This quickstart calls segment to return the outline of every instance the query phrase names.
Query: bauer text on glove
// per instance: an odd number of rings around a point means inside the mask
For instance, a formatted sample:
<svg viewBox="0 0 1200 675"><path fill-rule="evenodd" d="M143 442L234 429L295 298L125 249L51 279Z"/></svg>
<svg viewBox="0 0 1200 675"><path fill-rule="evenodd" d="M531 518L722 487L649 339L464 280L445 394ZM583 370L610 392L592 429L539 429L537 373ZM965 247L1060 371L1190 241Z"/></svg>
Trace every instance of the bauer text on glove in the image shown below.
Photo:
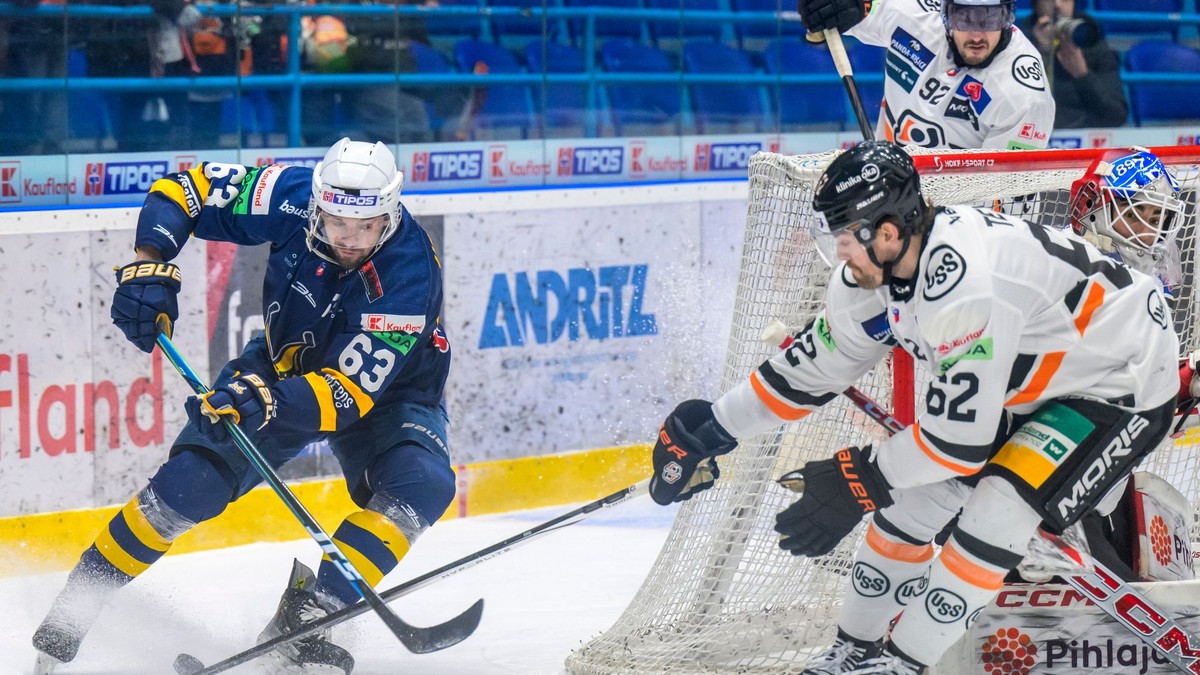
<svg viewBox="0 0 1200 675"><path fill-rule="evenodd" d="M794 555L819 556L832 551L843 538L850 533L866 514L891 505L890 487L874 460L871 447L862 448L850 447L839 450L833 458L807 463L800 471L803 476L803 495L799 500L777 515L775 530L781 534L780 547Z"/></svg>
<svg viewBox="0 0 1200 675"><path fill-rule="evenodd" d="M738 443L714 417L711 402L699 400L689 400L680 404L664 421L653 449L653 474L650 485L650 493L655 502L663 505L688 499L694 494L712 486L719 474L715 458L734 449Z"/></svg>
<svg viewBox="0 0 1200 675"><path fill-rule="evenodd" d="M178 267L172 263L152 261L139 261L122 266L116 270L117 286L110 310L110 315L114 323L130 341L143 351L149 353L153 351L160 328L170 337L178 314L177 296L181 287L181 275Z"/></svg>
<svg viewBox="0 0 1200 675"><path fill-rule="evenodd" d="M185 408L191 422L197 425L198 429L211 440L218 442L223 440L229 435L223 422L227 420L239 425L247 432L253 432L263 428L275 415L275 399L269 386L260 376L252 373L240 374L206 394L187 398Z"/></svg>

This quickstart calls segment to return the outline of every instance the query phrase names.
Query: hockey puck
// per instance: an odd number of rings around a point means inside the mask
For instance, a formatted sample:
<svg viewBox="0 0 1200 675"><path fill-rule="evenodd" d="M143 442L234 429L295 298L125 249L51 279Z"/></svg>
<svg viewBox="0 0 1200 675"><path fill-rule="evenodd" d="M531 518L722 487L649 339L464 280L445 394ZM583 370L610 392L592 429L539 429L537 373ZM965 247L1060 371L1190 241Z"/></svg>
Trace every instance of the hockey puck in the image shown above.
<svg viewBox="0 0 1200 675"><path fill-rule="evenodd" d="M179 654L175 660L173 666L175 671L181 675L192 675L203 670L205 666L199 659L187 654Z"/></svg>

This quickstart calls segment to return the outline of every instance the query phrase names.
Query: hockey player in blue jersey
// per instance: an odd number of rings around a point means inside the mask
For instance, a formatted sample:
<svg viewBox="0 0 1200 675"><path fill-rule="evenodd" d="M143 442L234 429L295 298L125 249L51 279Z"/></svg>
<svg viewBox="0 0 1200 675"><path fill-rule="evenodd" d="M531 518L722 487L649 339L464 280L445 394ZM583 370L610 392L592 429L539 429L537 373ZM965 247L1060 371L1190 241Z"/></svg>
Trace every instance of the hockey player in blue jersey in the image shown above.
<svg viewBox="0 0 1200 675"><path fill-rule="evenodd" d="M135 244L136 260L117 270L118 283L111 310L114 322L140 350L152 352L160 325L174 326L181 275L172 262L189 237L247 245L271 244L263 290L264 331L221 371L211 393L185 400L189 421L173 444L169 458L85 551L34 637L41 673L73 658L108 596L150 567L178 537L198 523L213 518L259 482L259 476L229 438L221 420L237 422L273 466L279 467L313 441L327 440L344 473L348 492L361 510L346 517L332 537L373 586L394 568L420 534L441 517L456 492L444 434L447 422L442 396L450 362L450 347L440 323L443 292L439 259L428 237L398 200L403 179L387 146L343 140L334 145L315 169L274 165L258 167L210 163L156 181L139 215ZM259 638L268 639L358 600L358 594L325 556L315 573L297 560L277 612ZM350 673L354 659L322 634L272 653L281 666Z"/></svg>

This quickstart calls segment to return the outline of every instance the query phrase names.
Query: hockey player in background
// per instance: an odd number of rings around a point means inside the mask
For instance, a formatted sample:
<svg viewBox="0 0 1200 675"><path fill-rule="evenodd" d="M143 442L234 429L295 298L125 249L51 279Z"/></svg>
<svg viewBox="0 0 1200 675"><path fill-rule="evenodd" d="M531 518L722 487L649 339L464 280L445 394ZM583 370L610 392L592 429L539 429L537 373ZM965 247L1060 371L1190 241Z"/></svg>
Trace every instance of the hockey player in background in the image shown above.
<svg viewBox="0 0 1200 675"><path fill-rule="evenodd" d="M115 324L140 350L151 352L164 317L173 327L181 278L173 260L189 237L247 245L271 244L263 290L264 333L248 342L241 355L225 366L209 394L185 400L188 421L159 470L110 522L83 555L33 638L41 672L73 658L107 597L156 562L182 533L217 515L261 480L234 444L222 422L239 423L272 466L279 467L311 442L326 439L341 465L350 496L362 510L347 516L332 537L373 586L395 567L421 533L438 520L453 499L455 484L445 440L446 416L441 397L450 362L450 348L440 322L443 294L440 263L429 238L399 201L403 179L387 146L341 139L315 168L274 165L258 167L210 163L160 179L153 185L139 216L135 241L136 261L119 268L111 313ZM277 611L259 638L268 639L358 600L357 593L325 556L315 573L297 560ZM325 635L315 635L272 654L287 667L322 666L349 674L354 659Z"/></svg>
<svg viewBox="0 0 1200 675"><path fill-rule="evenodd" d="M894 588L928 575L924 592L909 600L854 585L861 575L851 575L834 646L807 665L807 674L860 673L915 675L939 660L1001 587L1004 576L1020 562L1038 526L1060 533L1097 505L1166 436L1176 404L1178 342L1159 283L1071 235L988 210L964 206L936 207L926 202L911 158L894 143L863 142L834 159L817 182L812 206L820 224L813 232L823 256L833 267L823 311L782 351L713 403L684 401L666 418L653 451L652 497L661 505L683 499L714 484L717 456L733 451L737 442L806 416L860 378L898 344L933 373L918 422L877 447L849 447L802 467L804 496L776 516L781 547L795 555L822 556L833 550L868 514L873 514L854 565L870 566ZM959 519L937 556L930 541L958 514Z"/></svg>
<svg viewBox="0 0 1200 675"><path fill-rule="evenodd" d="M876 136L902 144L930 148L1001 149L1046 148L1053 126L1055 106L1038 50L1014 25L1016 0L818 0L798 0L797 8L806 29L813 35L832 28L887 50L883 102L877 126Z"/></svg>
<svg viewBox="0 0 1200 675"><path fill-rule="evenodd" d="M1180 181L1154 154L1144 149L1113 149L1098 158L1072 186L1070 197L1070 223L1073 231L1095 245L1107 254L1138 270L1160 278L1170 299L1182 278L1177 238L1184 215L1184 203L1179 197ZM1195 184L1195 175L1184 176L1187 182Z"/></svg>

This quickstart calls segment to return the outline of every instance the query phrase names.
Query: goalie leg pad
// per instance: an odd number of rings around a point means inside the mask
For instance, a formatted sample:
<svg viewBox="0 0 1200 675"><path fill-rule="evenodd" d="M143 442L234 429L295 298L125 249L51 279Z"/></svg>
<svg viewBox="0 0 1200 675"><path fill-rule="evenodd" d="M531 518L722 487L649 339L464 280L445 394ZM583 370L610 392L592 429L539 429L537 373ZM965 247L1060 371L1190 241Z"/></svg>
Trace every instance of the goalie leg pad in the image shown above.
<svg viewBox="0 0 1200 675"><path fill-rule="evenodd" d="M1068 398L1049 402L1022 423L984 468L981 475L1000 477L1013 485L1026 501L1041 513L1048 529L1060 533L1097 505L1116 484L1125 478L1145 455L1155 448L1168 432L1174 402L1146 411L1132 413L1110 404L1091 400Z"/></svg>

